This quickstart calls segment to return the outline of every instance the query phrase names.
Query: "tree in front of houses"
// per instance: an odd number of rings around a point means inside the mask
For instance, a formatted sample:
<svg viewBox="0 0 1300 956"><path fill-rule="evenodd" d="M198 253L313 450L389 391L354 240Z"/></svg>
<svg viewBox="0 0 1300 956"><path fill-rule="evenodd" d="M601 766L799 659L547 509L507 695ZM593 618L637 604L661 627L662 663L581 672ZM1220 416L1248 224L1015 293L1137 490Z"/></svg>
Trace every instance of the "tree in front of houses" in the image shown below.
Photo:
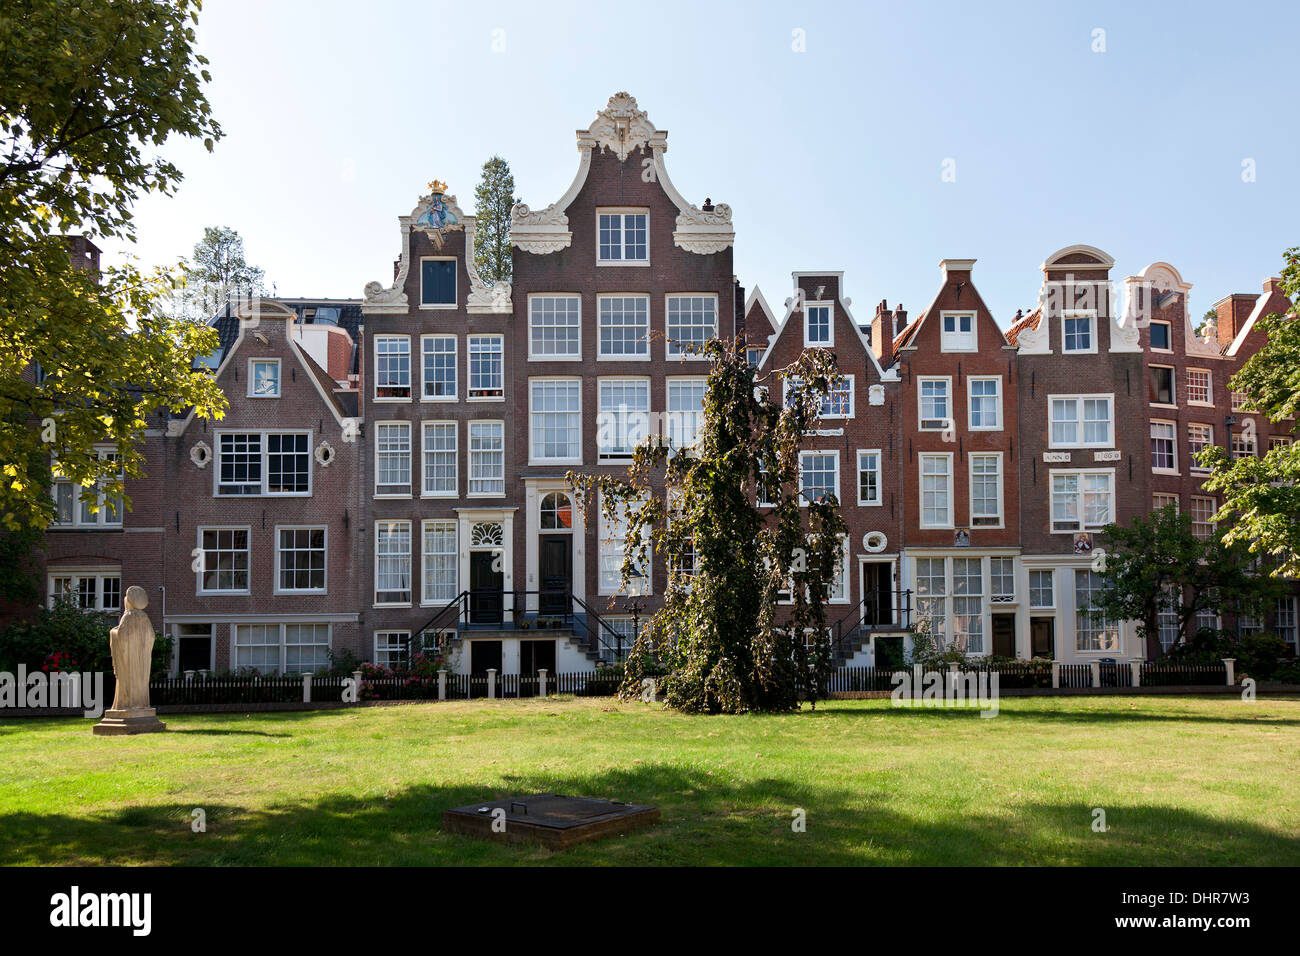
<svg viewBox="0 0 1300 956"><path fill-rule="evenodd" d="M569 480L584 508L595 502L607 528L617 527L623 542L622 587L634 592L655 554L668 565L668 583L663 606L638 637L628 659L621 695L628 699L640 696L646 676L655 677L668 705L686 712L790 711L821 696L833 663L825 619L825 597L839 574L846 528L833 495L811 494L800 488L799 453L838 374L832 354L810 349L781 374L797 376L800 386L790 389L786 406L774 403L737 346L713 340L701 349L709 365L703 409L693 443L673 441L674 420L665 422L667 436L651 436L637 445L627 474L586 475L570 473Z"/></svg>
<svg viewBox="0 0 1300 956"><path fill-rule="evenodd" d="M1225 529L1224 540L1241 545L1265 560L1274 576L1300 579L1300 444L1291 443L1270 448L1263 457L1247 455L1234 459L1225 449L1213 445L1198 454L1199 463L1213 470L1204 487L1223 494L1224 504L1215 517ZM1261 318L1255 328L1267 334L1267 340L1232 378L1229 387L1247 396L1241 408L1248 412L1259 412L1274 424L1300 417L1300 323L1291 315L1275 313ZM1292 303L1300 296L1300 247L1286 251L1281 290Z"/></svg>
<svg viewBox="0 0 1300 956"><path fill-rule="evenodd" d="M191 257L182 263L182 281L175 298L179 315L194 321L206 322L225 302L243 297L249 298L266 294L264 269L246 262L243 239L235 229L225 226L205 227L202 239L194 246Z"/></svg>
<svg viewBox="0 0 1300 956"><path fill-rule="evenodd" d="M1258 614L1267 601L1280 593L1277 581L1256 570L1248 549L1242 543L1227 543L1216 531L1205 537L1197 536L1190 516L1171 505L1153 511L1149 516L1137 516L1127 525L1108 524L1101 533L1105 552L1098 555L1097 562L1103 585L1099 596L1094 598L1093 610L1109 620L1135 620L1150 652L1158 653L1161 623L1177 630L1170 648L1184 646L1196 636L1198 615Z"/></svg>
<svg viewBox="0 0 1300 956"><path fill-rule="evenodd" d="M182 173L156 152L171 137L199 138L210 149L221 134L202 89L210 77L194 45L199 3L188 0L86 0L73 6L56 0L9 0L0 19L0 384L0 529L45 528L56 518L50 483L52 469L79 489L86 506L97 511L99 497L120 498L124 477L139 476L144 463L139 449L147 416L155 410L196 408L206 418L219 414L225 402L209 374L192 370L196 358L216 348L216 331L173 319L165 310L176 278L166 270L143 271L128 263L100 271L68 235L133 239L132 203L142 194L174 192Z"/></svg>

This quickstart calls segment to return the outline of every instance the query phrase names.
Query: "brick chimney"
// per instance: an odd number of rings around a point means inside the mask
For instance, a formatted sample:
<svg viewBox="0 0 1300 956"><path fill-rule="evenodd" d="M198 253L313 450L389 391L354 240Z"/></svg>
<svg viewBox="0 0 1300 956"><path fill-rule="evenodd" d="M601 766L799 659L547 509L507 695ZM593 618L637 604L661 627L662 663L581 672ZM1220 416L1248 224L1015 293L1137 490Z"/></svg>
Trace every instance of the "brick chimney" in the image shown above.
<svg viewBox="0 0 1300 956"><path fill-rule="evenodd" d="M893 338L893 316L887 305L887 300L882 299L877 306L870 325L871 333L871 349L878 359L884 359L887 347L891 346Z"/></svg>
<svg viewBox="0 0 1300 956"><path fill-rule="evenodd" d="M1258 300L1258 295L1251 293L1239 293L1229 295L1215 303L1214 307L1217 313L1217 332L1219 345L1225 347L1233 342L1252 312Z"/></svg>

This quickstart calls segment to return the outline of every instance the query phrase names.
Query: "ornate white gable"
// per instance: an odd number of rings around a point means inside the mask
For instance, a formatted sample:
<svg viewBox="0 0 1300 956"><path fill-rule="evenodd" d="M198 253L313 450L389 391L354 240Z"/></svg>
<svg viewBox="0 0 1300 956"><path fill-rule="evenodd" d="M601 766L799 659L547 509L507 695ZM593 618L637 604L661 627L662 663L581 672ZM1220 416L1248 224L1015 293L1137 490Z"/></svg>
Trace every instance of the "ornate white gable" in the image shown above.
<svg viewBox="0 0 1300 956"><path fill-rule="evenodd" d="M676 245L692 253L709 254L724 250L734 243L731 208L724 203L705 210L686 201L671 183L663 162L667 133L654 127L643 110L638 109L635 98L623 91L612 96L587 129L576 131L581 164L574 181L561 199L536 212L521 202L512 210L511 243L522 251L543 255L563 250L571 244L572 236L566 211L585 183L594 151L611 151L622 163L636 150L648 150L651 155L644 171L653 170L653 175L679 210L673 237Z"/></svg>

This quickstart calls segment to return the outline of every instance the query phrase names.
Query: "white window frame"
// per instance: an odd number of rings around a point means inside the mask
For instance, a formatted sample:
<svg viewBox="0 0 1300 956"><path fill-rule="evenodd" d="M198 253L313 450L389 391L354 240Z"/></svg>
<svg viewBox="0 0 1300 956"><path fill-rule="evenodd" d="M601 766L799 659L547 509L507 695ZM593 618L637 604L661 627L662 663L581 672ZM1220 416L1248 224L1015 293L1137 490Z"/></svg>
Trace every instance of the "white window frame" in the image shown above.
<svg viewBox="0 0 1300 956"><path fill-rule="evenodd" d="M1003 395L1002 376L998 375L990 376L967 376L967 393L968 431L1003 431ZM997 423L993 425L974 425L974 412L977 399L981 401L987 400L991 396L975 396L974 391L975 382L994 382L997 388L996 395L992 397L994 401Z"/></svg>
<svg viewBox="0 0 1300 956"><path fill-rule="evenodd" d="M63 529L98 529L123 527L124 505L121 496L112 497L105 492L102 482L97 482L95 496L97 510L88 518L83 517L81 495L83 486L56 474L57 458L51 461L51 479L50 492L54 501L54 520L49 527ZM66 487L70 498L71 518L67 521L59 521L59 487ZM107 460L114 455L121 464L121 458L115 446L97 446L93 449L98 460ZM118 477L124 480L124 471L119 466Z"/></svg>
<svg viewBox="0 0 1300 956"><path fill-rule="evenodd" d="M421 450L421 498L434 498L457 497L459 489L459 422L455 420L424 420L420 422ZM428 457L431 451L446 455L449 451L453 458L452 488L438 491L429 491L430 475L430 463ZM450 449L429 449L430 426L451 426L452 445Z"/></svg>
<svg viewBox="0 0 1300 956"><path fill-rule="evenodd" d="M1172 323L1167 321L1159 320L1152 320L1150 323L1150 329L1158 325L1163 326L1167 329L1167 340L1169 344L1167 347L1158 347L1154 345L1152 336L1148 330L1148 342L1151 351L1166 354L1172 354L1174 350L1173 345Z"/></svg>
<svg viewBox="0 0 1300 956"><path fill-rule="evenodd" d="M373 557L373 587L371 597L373 607L410 607L412 603L414 584L414 567L413 552L415 543L414 539L413 524L409 519L387 519L374 521ZM405 555L407 570L407 600L379 601L380 564L381 557L399 557L399 552L381 554L378 546L381 526L405 526L408 542ZM390 532L399 529L389 527Z"/></svg>
<svg viewBox="0 0 1300 956"><path fill-rule="evenodd" d="M620 504L617 510L624 516L619 523L622 528L622 535L616 534L617 528L611 526L610 519L606 516L602 499L597 520L597 595L602 596L646 596L652 593L652 571L654 547L646 548L646 566L640 569L643 574L638 584L632 584L627 591L620 591L622 558L626 551L627 532L626 503ZM623 541L621 550L615 555L613 546L616 541ZM643 540L649 540L649 529L643 529ZM615 567L609 563L617 555L619 563ZM642 500L637 502L638 507L644 504Z"/></svg>
<svg viewBox="0 0 1300 956"><path fill-rule="evenodd" d="M459 568L459 554L460 546L458 522L453 518L429 518L420 521L421 589L420 606L442 606L453 600L460 591ZM431 590L430 585L431 558L438 555L446 556L449 552L430 552L427 548L427 536L431 525L450 525L453 544L451 569L452 573L451 598L440 598L430 597Z"/></svg>
<svg viewBox="0 0 1300 956"><path fill-rule="evenodd" d="M569 292L538 292L529 294L527 298L528 352L529 361L558 362L579 362L583 361L582 338L583 321L581 294ZM554 328L576 329L577 334L574 352L550 352L538 351L536 347L535 335L539 327L535 323L534 303L543 299L575 301L577 305L576 326L549 326Z"/></svg>
<svg viewBox="0 0 1300 956"><path fill-rule="evenodd" d="M1115 443L1115 419L1116 409L1114 393L1080 393L1076 394L1049 394L1047 403L1048 419L1048 447L1053 449L1096 448L1113 448ZM1107 434L1103 442L1086 442L1085 402L1103 400L1108 402ZM1054 433L1053 404L1057 401L1075 401L1076 416L1073 420L1077 427L1075 442L1057 442Z"/></svg>
<svg viewBox="0 0 1300 956"><path fill-rule="evenodd" d="M652 422L651 401L651 378L642 376L602 376L597 378L596 385L597 412L596 427L597 459L602 462L632 461L636 446L649 437ZM626 405L613 409L605 409L603 402L605 384L634 384L643 387L645 395L645 410L628 410ZM609 414L617 415L616 426L617 436L626 441L629 447L626 451L611 448L602 443L602 436L608 432L604 416ZM636 441L631 440L634 435L638 436ZM633 427L634 423L640 427Z"/></svg>
<svg viewBox="0 0 1300 956"><path fill-rule="evenodd" d="M1115 521L1118 496L1115 468L1064 468L1048 470L1048 514L1050 533L1074 535L1078 533L1099 531L1104 525ZM1077 496L1076 501L1079 527L1068 529L1056 529L1055 508L1055 496L1054 483L1057 476L1075 475L1079 477ZM1109 476L1109 500L1107 521L1098 524L1089 524L1086 519L1085 494L1083 487L1083 475L1103 474Z"/></svg>
<svg viewBox="0 0 1300 956"><path fill-rule="evenodd" d="M1149 403L1153 406L1165 408L1178 408L1178 401L1177 370L1175 366L1158 363L1149 363L1148 368L1148 388L1152 385L1150 377L1151 373L1158 369L1169 372L1170 392L1170 402L1162 402L1151 396Z"/></svg>
<svg viewBox="0 0 1300 956"><path fill-rule="evenodd" d="M1028 606L1030 610L1056 610L1056 568L1029 568L1028 573ZM1034 575L1047 575L1049 584L1048 589L1052 601L1047 604L1041 604L1035 603L1035 596Z"/></svg>
<svg viewBox="0 0 1300 956"><path fill-rule="evenodd" d="M1186 369L1185 384L1188 406L1213 407L1214 403L1213 380L1213 371L1208 369L1190 367ZM1204 374L1206 378L1205 388L1207 399L1203 401L1192 399L1193 389L1191 378L1194 373Z"/></svg>
<svg viewBox="0 0 1300 956"><path fill-rule="evenodd" d="M374 476L373 497L377 499L400 499L412 497L413 461L414 451L413 432L410 421L398 419L396 420L379 420L374 422ZM406 436L406 476L405 491L394 491L380 492L380 459L381 455L380 442L380 429L396 426L400 430L404 428ZM392 451L387 454L397 454Z"/></svg>
<svg viewBox="0 0 1300 956"><path fill-rule="evenodd" d="M233 595L237 596L250 594L253 574L252 549L252 533L250 525L201 525L196 528L196 540L199 562L199 566L196 572L196 595L225 596ZM241 589L208 589L204 587L207 550L204 546L203 538L206 531L220 532L225 531L244 532L246 545L244 551L246 558L246 586Z"/></svg>
<svg viewBox="0 0 1300 956"><path fill-rule="evenodd" d="M1151 419L1149 431L1151 469L1154 474L1180 475L1178 447L1178 422L1169 420ZM1167 440L1170 447L1173 465L1169 468L1155 466L1155 451L1154 444L1157 439L1156 432L1157 428L1168 430L1168 435L1160 437L1162 441Z"/></svg>
<svg viewBox="0 0 1300 956"><path fill-rule="evenodd" d="M1094 354L1098 353L1099 323L1097 310L1063 310L1061 314L1061 350L1063 355L1071 355ZM1089 320L1089 348L1067 348L1066 320L1076 320L1085 318Z"/></svg>
<svg viewBox="0 0 1300 956"><path fill-rule="evenodd" d="M467 490L466 497L475 498L498 498L505 496L505 424L503 420L495 419L474 419L467 422ZM490 454L499 454L501 466L500 471L500 490L488 491L473 491L475 479L473 471L473 458L475 454ZM478 450L473 448L475 425L491 425L499 427L502 446L499 452Z"/></svg>
<svg viewBox="0 0 1300 956"><path fill-rule="evenodd" d="M950 529L954 528L955 491L954 453L923 453L918 455L917 463L918 469L918 512L919 526L924 529ZM925 464L928 459L942 459L946 461L946 469L947 486L945 492L947 501L946 520L941 523L926 522L925 492L924 481L926 477Z"/></svg>
<svg viewBox="0 0 1300 956"><path fill-rule="evenodd" d="M500 334L482 333L467 334L466 370L467 402L505 402L505 383L504 336ZM500 378L501 382L500 395L483 394L479 395L474 395L473 370L473 348L476 340L493 340L498 347L494 352L500 356ZM484 389L480 391L491 391Z"/></svg>
<svg viewBox="0 0 1300 956"><path fill-rule="evenodd" d="M650 339L651 335L651 295L644 293L635 292L621 293L612 292L597 294L597 320L596 324L597 358L604 361L650 361L651 357ZM641 339L642 351L629 353L613 353L605 351L603 333L605 329L603 304L607 301L634 299L642 301L645 307L645 316L644 335ZM627 329L631 326L610 326L611 329Z"/></svg>
<svg viewBox="0 0 1300 956"><path fill-rule="evenodd" d="M276 524L274 528L274 568L273 593L287 595L319 595L328 594L329 574L329 533L327 524ZM282 555L281 531L316 531L318 530L323 533L321 550L323 555L322 582L321 588L284 588L281 583Z"/></svg>
<svg viewBox="0 0 1300 956"><path fill-rule="evenodd" d="M857 449L855 457L856 466L857 502L858 506L883 506L883 456L881 448L874 449ZM875 500L863 499L861 495L861 477L864 470L862 464L864 455L875 455L875 466L871 470L875 476Z"/></svg>
<svg viewBox="0 0 1300 956"><path fill-rule="evenodd" d="M290 673L287 663L287 632L289 627L325 627L327 636L324 645L329 651L333 651L333 624L326 621L293 621L289 622L269 620L262 621L240 621L231 624L230 643L230 665L233 671L247 665L238 664L238 652L241 647L278 647L278 665L273 672L280 674L293 674L310 673L321 667L320 663L311 669L297 668ZM273 628L277 631L277 644L241 644L239 640L239 627L250 627ZM320 644L295 644L296 647L305 646L320 647Z"/></svg>
<svg viewBox="0 0 1300 956"><path fill-rule="evenodd" d="M410 335L385 333L374 335L374 376L375 380L373 400L377 403L402 403L412 401L414 389L413 383L414 379L413 359ZM407 381L406 386L408 394L404 396L380 396L379 391L381 386L379 370L380 358L380 343L404 342L406 347L407 373ZM399 385L387 387L402 387Z"/></svg>
<svg viewBox="0 0 1300 956"><path fill-rule="evenodd" d="M676 299L687 299L702 298L711 300L713 304L713 319L712 334L705 337L704 342L720 337L720 306L718 294L714 292L701 291L693 292L685 291L664 294L664 305L665 353L667 358L682 361L708 361L703 355L683 350L681 343L674 338L671 323L672 301Z"/></svg>
<svg viewBox="0 0 1300 956"><path fill-rule="evenodd" d="M252 429L225 429L214 432L213 475L213 497L234 500L268 497L273 498L307 498L312 496L314 488L314 463L312 431L301 429ZM220 492L222 459L221 441L224 436L247 435L260 435L260 490L257 494L245 495ZM269 438L274 435L307 436L307 491L282 492L269 492L270 455Z"/></svg>
<svg viewBox="0 0 1300 956"><path fill-rule="evenodd" d="M96 568L77 567L47 569L47 606L52 608L58 596L70 596L72 602L78 609L88 613L116 612L121 610L125 590L122 584L122 573L120 567L108 567ZM92 607L80 608L78 597L80 592L79 581L94 581L94 603ZM116 579L118 599L116 604L106 606L104 602L107 581ZM65 595L56 588L56 580L67 579L72 583Z"/></svg>
<svg viewBox="0 0 1300 956"><path fill-rule="evenodd" d="M280 398L282 393L282 375L281 358L249 358L247 365L247 388L246 397L256 399L265 399ZM275 368L275 388L274 393L261 394L255 393L256 377L255 368L260 365L269 365Z"/></svg>
<svg viewBox="0 0 1300 956"><path fill-rule="evenodd" d="M918 430L924 432L942 432L952 427L955 421L954 417L952 380L952 376L917 376L917 390ZM924 384L942 382L945 386L946 415L941 418L934 418L926 419L925 414L925 403L926 399L923 395ZM937 425L926 425L927 421L940 423Z"/></svg>
<svg viewBox="0 0 1300 956"><path fill-rule="evenodd" d="M377 630L373 632L374 659L376 666L383 667L389 670L394 670L394 663L391 659L383 660L383 656L392 654L396 651L399 656L396 663L400 665L402 657L409 657L411 634L410 630ZM398 645L395 649L392 644L392 638L398 638ZM385 638L385 644L381 648L380 641L381 636Z"/></svg>
<svg viewBox="0 0 1300 956"><path fill-rule="evenodd" d="M978 316L974 310L949 310L940 312L940 328L941 352L948 353L969 353L978 352ZM969 344L965 345L953 345L953 341L960 342L967 340L965 334L959 331L957 327L959 318L969 317L970 321ZM951 333L946 329L947 319L954 318L954 329Z"/></svg>
<svg viewBox="0 0 1300 956"><path fill-rule="evenodd" d="M808 507L810 502L804 493L805 456L828 457L834 461L833 469L834 485L831 491L840 507L844 503L840 493L841 478L840 469L840 457L839 450L815 448L816 449L802 449L799 453L799 472L798 479L799 501L800 507Z"/></svg>
<svg viewBox="0 0 1300 956"><path fill-rule="evenodd" d="M539 376L528 378L528 426L529 464L545 464L549 465L562 464L582 464L584 437L582 378L570 376ZM577 415L578 426L577 447L577 456L551 457L538 456L537 450L535 415L559 415ZM569 386L576 386L576 393L578 401L576 410L537 412L534 408L534 391L537 385L562 383Z"/></svg>
<svg viewBox="0 0 1300 956"><path fill-rule="evenodd" d="M458 401L459 392L459 337L455 335L437 334L420 335L421 343L421 384L420 393L422 402L438 403ZM426 393L428 383L426 357L430 355L444 355L450 354L452 361L451 365L452 391L450 395L431 396ZM452 341L453 348L450 353L429 351L425 344L440 341Z"/></svg>
<svg viewBox="0 0 1300 956"><path fill-rule="evenodd" d="M990 529L999 529L1005 527L1005 481L1003 452L971 452L967 454L968 464L968 495L969 519L968 523L971 528ZM994 458L997 464L996 479L997 491L996 495L997 507L997 516L975 515L975 462L976 458L983 459ZM996 523L976 523L976 517L987 518L996 516Z"/></svg>
<svg viewBox="0 0 1300 956"><path fill-rule="evenodd" d="M679 449L692 447L698 439L698 433L703 423L703 408L704 400L707 396L707 376L669 376L664 379L665 410L663 416L663 420L668 429L668 433L662 436L673 452ZM699 411L674 410L670 408L673 385L680 385L684 383L698 386L702 389L701 404ZM672 417L689 414L697 416L691 441L674 444L670 442L673 431L679 432L678 437L684 437L680 428L674 425L682 420Z"/></svg>
<svg viewBox="0 0 1300 956"><path fill-rule="evenodd" d="M1208 474L1210 469L1197 463L1195 456L1199 449L1193 448L1192 435L1192 428L1202 428L1206 430L1206 440L1201 447L1208 447L1214 445L1214 428L1212 424L1197 422L1192 422L1187 424L1187 438L1188 456L1191 474Z"/></svg>
<svg viewBox="0 0 1300 956"><path fill-rule="evenodd" d="M456 256L422 256L420 260L419 283L419 310L454 310L458 309L459 291L459 268L453 267L453 298L451 302L437 303L425 303L424 298L424 282L423 263L427 261L450 261L457 264L458 260Z"/></svg>
<svg viewBox="0 0 1300 956"><path fill-rule="evenodd" d="M648 267L650 263L651 237L651 216L649 207L616 207L597 207L595 211L594 254L597 267ZM644 215L646 236L645 243L645 257L641 259L626 259L627 244L625 238L627 215ZM619 259L602 259L601 254L600 217L603 215L619 215L619 244L621 256Z"/></svg>
<svg viewBox="0 0 1300 956"><path fill-rule="evenodd" d="M805 301L803 309L804 348L834 348L834 342L835 311L833 302L828 300ZM810 309L823 309L827 310L827 338L822 341L812 341L811 334Z"/></svg>

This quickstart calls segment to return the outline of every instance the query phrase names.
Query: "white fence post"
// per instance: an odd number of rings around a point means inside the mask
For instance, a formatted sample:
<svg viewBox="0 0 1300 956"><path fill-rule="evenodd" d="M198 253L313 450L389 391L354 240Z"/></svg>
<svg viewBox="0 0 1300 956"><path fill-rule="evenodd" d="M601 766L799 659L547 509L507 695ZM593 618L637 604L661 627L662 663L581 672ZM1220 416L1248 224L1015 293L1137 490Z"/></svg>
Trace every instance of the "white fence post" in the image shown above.
<svg viewBox="0 0 1300 956"><path fill-rule="evenodd" d="M309 673L302 674L303 684L302 694L304 703L311 703L312 699L312 675Z"/></svg>
<svg viewBox="0 0 1300 956"><path fill-rule="evenodd" d="M539 696L544 697L548 696L547 690L548 676L548 669L544 668L539 668L538 672L539 682Z"/></svg>
<svg viewBox="0 0 1300 956"><path fill-rule="evenodd" d="M1051 663L1052 685L1054 689L1060 688L1060 670L1061 662L1054 659Z"/></svg>
<svg viewBox="0 0 1300 956"><path fill-rule="evenodd" d="M495 699L496 695L496 685L497 669L491 668L487 670L487 686L489 699Z"/></svg>
<svg viewBox="0 0 1300 956"><path fill-rule="evenodd" d="M447 672L444 670L439 670L438 675L438 701L446 701L446 686Z"/></svg>
<svg viewBox="0 0 1300 956"><path fill-rule="evenodd" d="M356 703L360 703L361 698L360 697L362 681L362 673L359 669L352 672L352 676L355 683L354 685L356 690Z"/></svg>
<svg viewBox="0 0 1300 956"><path fill-rule="evenodd" d="M1229 687L1235 684L1235 659L1231 658L1222 659L1226 669L1226 683Z"/></svg>
<svg viewBox="0 0 1300 956"><path fill-rule="evenodd" d="M1134 658L1130 660L1131 674L1131 686L1136 687L1140 687L1142 658Z"/></svg>
<svg viewBox="0 0 1300 956"><path fill-rule="evenodd" d="M1090 662L1091 676L1091 686L1098 689L1101 685L1100 676L1100 663L1097 661Z"/></svg>

